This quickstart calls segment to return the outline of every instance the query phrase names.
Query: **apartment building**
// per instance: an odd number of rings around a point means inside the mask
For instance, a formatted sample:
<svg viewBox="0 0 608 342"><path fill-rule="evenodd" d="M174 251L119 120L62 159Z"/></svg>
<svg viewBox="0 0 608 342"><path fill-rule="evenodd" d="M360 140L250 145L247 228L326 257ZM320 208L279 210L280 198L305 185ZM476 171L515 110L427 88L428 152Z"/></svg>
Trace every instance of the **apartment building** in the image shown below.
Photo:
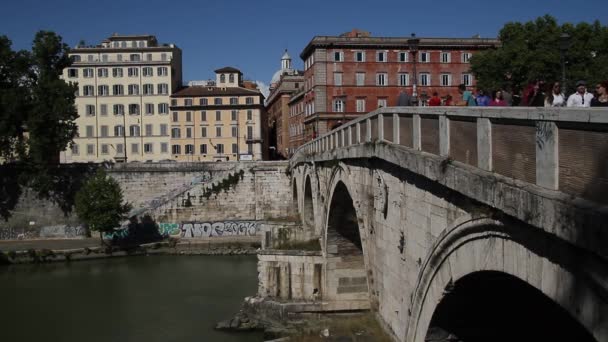
<svg viewBox="0 0 608 342"><path fill-rule="evenodd" d="M178 161L224 161L247 160L262 160L267 149L266 144L264 125L266 121L264 106L264 97L259 89L255 88L251 82L243 81L241 71L231 66L215 70L216 80L214 84L187 86L171 95L171 133L171 159Z"/></svg>
<svg viewBox="0 0 608 342"><path fill-rule="evenodd" d="M475 87L475 81L470 69L469 58L478 51L494 47L500 43L497 39L465 38L372 37L368 32L354 30L339 36L316 36L309 42L300 55L304 63L304 118L306 140L310 140L313 136L322 134L350 120L380 107L395 106L400 92L406 92L412 96L416 84L416 92L421 104L436 91L443 97L450 95L456 99L458 95L457 88L462 82L469 87Z"/></svg>
<svg viewBox="0 0 608 342"><path fill-rule="evenodd" d="M76 121L78 128L78 135L74 140L74 145L59 157L63 163L111 161L118 162L145 161L157 161L171 158L170 143L170 95L182 85L182 51L173 44L159 44L155 36L149 35L121 35L115 34L95 46L78 46L69 52L74 63L63 71L63 77L66 82L73 82L79 84L75 103L80 117Z"/></svg>
<svg viewBox="0 0 608 342"><path fill-rule="evenodd" d="M299 146L303 145L306 141L305 136L304 113L304 96L305 92L303 86L299 91L293 94L290 99L288 104L289 110L289 144L288 148L289 152L289 156L291 156Z"/></svg>
<svg viewBox="0 0 608 342"><path fill-rule="evenodd" d="M271 152L271 157L276 159L289 157L291 142L289 103L291 96L302 88L304 77L302 71L295 70L292 66L292 60L286 49L281 59L281 69L277 70L271 79L268 98L266 102L266 108L268 115L269 145L274 153Z"/></svg>

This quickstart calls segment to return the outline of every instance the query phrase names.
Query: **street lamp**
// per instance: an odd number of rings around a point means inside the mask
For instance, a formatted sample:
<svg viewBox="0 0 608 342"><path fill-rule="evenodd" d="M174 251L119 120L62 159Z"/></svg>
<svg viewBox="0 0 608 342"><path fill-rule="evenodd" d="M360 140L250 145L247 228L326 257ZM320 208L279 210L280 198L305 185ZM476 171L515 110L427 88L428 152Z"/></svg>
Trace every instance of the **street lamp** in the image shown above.
<svg viewBox="0 0 608 342"><path fill-rule="evenodd" d="M560 55L562 70L562 88L565 94L567 90L566 85L566 72L565 63L566 65L565 54L570 46L570 35L566 33L562 33L560 37L560 42L559 46L560 50Z"/></svg>
<svg viewBox="0 0 608 342"><path fill-rule="evenodd" d="M417 103L417 76L416 71L417 55L420 39L416 38L416 34L412 32L410 40L409 38L407 42L408 43L409 49L412 54L413 58L413 83L412 100Z"/></svg>

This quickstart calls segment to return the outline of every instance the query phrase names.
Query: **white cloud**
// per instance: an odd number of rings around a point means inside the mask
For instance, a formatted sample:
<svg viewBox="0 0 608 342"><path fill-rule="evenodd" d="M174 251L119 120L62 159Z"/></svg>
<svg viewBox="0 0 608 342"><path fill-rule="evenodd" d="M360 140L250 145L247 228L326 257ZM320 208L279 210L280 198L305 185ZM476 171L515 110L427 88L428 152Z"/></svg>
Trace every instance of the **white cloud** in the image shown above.
<svg viewBox="0 0 608 342"><path fill-rule="evenodd" d="M262 81L255 81L255 82L263 95L264 95L265 98L268 98L269 92L269 85L268 85Z"/></svg>

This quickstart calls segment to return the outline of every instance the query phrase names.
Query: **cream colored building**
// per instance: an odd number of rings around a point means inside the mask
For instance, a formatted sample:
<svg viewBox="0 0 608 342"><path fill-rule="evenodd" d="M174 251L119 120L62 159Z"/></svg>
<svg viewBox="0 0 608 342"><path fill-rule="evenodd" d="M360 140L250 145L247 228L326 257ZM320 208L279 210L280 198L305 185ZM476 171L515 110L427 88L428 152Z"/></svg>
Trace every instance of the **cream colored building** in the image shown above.
<svg viewBox="0 0 608 342"><path fill-rule="evenodd" d="M147 35L119 35L115 34L94 47L80 46L70 51L69 55L73 60L73 64L63 72L64 81L78 83L76 105L80 117L76 120L79 135L74 140L74 145L59 157L63 163L113 161L118 162L129 161L157 161L171 158L170 141L170 95L180 87L182 82L182 57L181 50L173 44L158 44L155 36Z"/></svg>
<svg viewBox="0 0 608 342"><path fill-rule="evenodd" d="M211 161L262 160L265 153L265 131L262 124L265 120L265 114L263 104L264 98L261 92L257 89L247 85L242 79L242 73L237 69L230 67L215 70L216 76L215 85L185 87L171 96L171 152L173 160L182 161Z"/></svg>

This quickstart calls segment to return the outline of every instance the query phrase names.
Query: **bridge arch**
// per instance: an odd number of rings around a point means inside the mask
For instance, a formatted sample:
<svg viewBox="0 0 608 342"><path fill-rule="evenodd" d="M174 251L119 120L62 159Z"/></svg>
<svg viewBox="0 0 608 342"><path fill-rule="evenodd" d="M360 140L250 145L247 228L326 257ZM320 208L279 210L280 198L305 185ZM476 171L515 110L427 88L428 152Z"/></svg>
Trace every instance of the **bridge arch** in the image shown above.
<svg viewBox="0 0 608 342"><path fill-rule="evenodd" d="M292 206L295 210L296 214L299 210L299 206L298 189L298 183L295 177L292 180Z"/></svg>
<svg viewBox="0 0 608 342"><path fill-rule="evenodd" d="M415 286L410 307L411 317L408 321L404 340L422 342L439 330L455 329L448 323L447 316L460 318L456 330L465 336L475 329L477 335L484 332L477 326L473 329L471 324L485 324L473 319L475 315L468 312L459 312L464 297L473 306L484 307L486 317L502 317L506 324L525 324L526 320L517 320L530 315L516 315L511 305L520 303L519 310L537 315L544 310L550 310L545 315L560 323L557 336L570 336L564 340L591 341L605 335L607 317L598 315L604 302L601 293L606 293L606 285L593 279L604 279L605 274L594 274L605 269L591 262L587 256L581 257L573 247L546 240L552 238L530 227L506 224L487 218L472 218L468 216L460 219L449 229L445 230L437 240L423 264ZM467 339L459 335L465 341L496 340L496 336L474 336ZM487 312L499 309L502 304L512 315L502 316L499 311ZM513 302L498 300L506 296ZM490 286L489 292L482 289ZM511 325L509 329L520 329ZM536 328L541 329L543 321Z"/></svg>
<svg viewBox="0 0 608 342"><path fill-rule="evenodd" d="M304 187L303 210L303 222L305 227L310 230L315 231L315 214L313 198L313 194L311 178L310 174L305 174Z"/></svg>

